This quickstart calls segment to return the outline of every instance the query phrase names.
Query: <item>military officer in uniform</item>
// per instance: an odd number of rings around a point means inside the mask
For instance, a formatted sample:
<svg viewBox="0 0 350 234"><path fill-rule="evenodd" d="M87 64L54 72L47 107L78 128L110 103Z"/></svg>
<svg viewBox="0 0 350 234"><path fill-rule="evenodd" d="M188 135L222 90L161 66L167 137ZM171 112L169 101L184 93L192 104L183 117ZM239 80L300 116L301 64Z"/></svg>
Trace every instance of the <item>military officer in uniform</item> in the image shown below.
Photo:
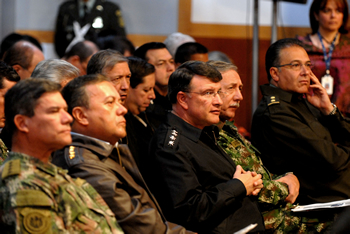
<svg viewBox="0 0 350 234"><path fill-rule="evenodd" d="M126 133L125 127L126 123L124 116L128 110L121 105L119 95L108 78L100 74L94 74L76 78L66 85L62 92L64 97L68 104L68 110L74 118L72 126L72 144L56 152L53 157L53 163L63 168L68 169L71 176L86 179L101 194L116 216L123 230L128 233L181 234L189 233L183 227L167 222L159 206L144 181L127 145L116 144L120 138L125 137Z"/></svg>
<svg viewBox="0 0 350 234"><path fill-rule="evenodd" d="M233 120L243 98L241 91L243 87L239 74L237 72L237 67L231 63L219 61L209 61L208 64L212 65L221 73L223 78L220 82L222 91L221 96L223 103L220 113L220 121L217 125L220 129L219 135L217 142L234 161L237 165L241 165L244 170L252 170L262 175L264 186L258 196L258 203L264 218L265 227L269 232L280 233L298 233L323 232L331 224L332 216L317 220L316 216L302 217L302 214L293 212L290 210L295 207L294 203L299 193L299 182L296 176L291 172L287 172L282 175L271 174L267 168L263 164L260 152L251 143L238 133L238 128L234 125Z"/></svg>
<svg viewBox="0 0 350 234"><path fill-rule="evenodd" d="M212 125L219 122L220 109L222 102L219 95L221 74L212 66L200 61L189 61L182 64L170 77L168 87L168 94L172 107L172 112L168 113L166 122L157 129L150 143L149 157L152 162L150 163L149 176L147 181L160 204L167 218L199 233L233 233L251 224L257 224L253 232L264 231L263 219L256 203L256 196L262 187L261 175L243 170L240 166L236 166L232 159L217 145L216 139L218 129Z"/></svg>
<svg viewBox="0 0 350 234"><path fill-rule="evenodd" d="M125 37L126 34L123 20L119 6L114 3L104 0L70 0L63 3L60 7L58 13L56 24L55 38L54 39L56 52L60 58L64 56L67 48L75 37L81 38L76 42L86 39L96 43L96 40L99 35L116 35Z"/></svg>
<svg viewBox="0 0 350 234"><path fill-rule="evenodd" d="M11 152L0 168L0 228L7 233L111 233L115 234L123 233L117 223L113 213L101 197L92 186L82 179L73 180L65 170L57 167L49 162L51 153L71 143L70 128L72 117L66 112L67 106L60 92L61 85L44 79L28 79L18 83L5 94L5 105L6 127L12 140Z"/></svg>
<svg viewBox="0 0 350 234"><path fill-rule="evenodd" d="M272 173L281 174L287 171L293 171L300 181L300 193L296 201L302 205L312 203L327 202L350 198L350 141L350 120L343 117L335 105L331 103L326 91L319 80L311 71L312 65L309 57L299 40L287 38L279 40L270 46L266 53L265 66L269 81L269 84L261 86L263 97L253 117L252 126L252 141L262 154L262 160Z"/></svg>

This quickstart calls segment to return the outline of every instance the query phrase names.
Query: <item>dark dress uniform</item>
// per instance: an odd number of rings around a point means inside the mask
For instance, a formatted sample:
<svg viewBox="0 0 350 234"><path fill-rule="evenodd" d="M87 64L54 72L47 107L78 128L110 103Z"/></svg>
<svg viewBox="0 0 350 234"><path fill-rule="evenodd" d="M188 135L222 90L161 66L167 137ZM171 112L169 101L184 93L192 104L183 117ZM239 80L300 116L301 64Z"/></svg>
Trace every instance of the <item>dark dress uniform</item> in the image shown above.
<svg viewBox="0 0 350 234"><path fill-rule="evenodd" d="M96 0L93 7L86 17L80 17L79 14L78 0L72 0L65 2L60 6L57 18L55 36L54 40L55 44L55 50L59 57L63 57L66 49L69 44L75 36L73 28L73 22L76 21L79 23L81 28L86 24L90 24L91 26L84 38L91 41L95 42L98 34L103 32L106 34L111 34L121 36L126 36L124 24L119 6L111 2L103 0ZM93 23L97 21L102 23L95 27Z"/></svg>
<svg viewBox="0 0 350 234"><path fill-rule="evenodd" d="M257 147L262 153L261 157L265 165L271 172L276 174L288 171L292 171L298 178L300 182L300 192L297 202L301 204L306 204L322 202L328 202L343 199L348 199L350 195L350 120L345 118L338 111L333 115L326 116L322 115L320 111L310 104L302 94L294 93L290 93L269 85L261 86L263 98L253 116L252 129L252 137L253 145Z"/></svg>
<svg viewBox="0 0 350 234"><path fill-rule="evenodd" d="M72 133L72 144L54 153L52 162L58 166L68 170L69 175L85 179L98 191L118 219L118 223L126 233L132 233L181 234L190 233L180 226L168 222L167 223L157 202L149 191L134 161L127 145L119 145L118 148L106 142L80 134Z"/></svg>
<svg viewBox="0 0 350 234"><path fill-rule="evenodd" d="M232 178L235 172L236 166L232 159L216 144L214 133L218 135L218 129L210 128L203 130L194 127L172 113L168 113L166 122L159 127L151 140L149 157L153 157L153 167L149 169L153 176L151 180L146 181L159 202L166 216L170 221L179 223L189 229L201 233L227 233L231 234L253 223L259 224L252 232L264 230L263 220L257 205L255 196L246 196L246 188L240 180Z"/></svg>

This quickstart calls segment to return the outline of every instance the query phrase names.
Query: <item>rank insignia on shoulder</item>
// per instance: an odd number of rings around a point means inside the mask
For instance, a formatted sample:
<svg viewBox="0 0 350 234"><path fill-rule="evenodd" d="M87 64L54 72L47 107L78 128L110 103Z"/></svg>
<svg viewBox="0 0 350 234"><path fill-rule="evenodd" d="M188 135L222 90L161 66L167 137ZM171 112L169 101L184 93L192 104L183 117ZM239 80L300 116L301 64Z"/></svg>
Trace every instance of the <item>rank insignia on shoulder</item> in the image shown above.
<svg viewBox="0 0 350 234"><path fill-rule="evenodd" d="M166 146L173 148L178 141L178 132L177 130L173 128L174 129L169 130L166 137L165 141Z"/></svg>
<svg viewBox="0 0 350 234"><path fill-rule="evenodd" d="M4 179L9 176L16 175L20 174L21 170L21 164L19 159L14 159L16 160L11 160L6 163L5 162L4 168L2 172L2 179Z"/></svg>
<svg viewBox="0 0 350 234"><path fill-rule="evenodd" d="M279 98L275 96L269 96L268 99L268 103L267 104L268 106L276 104L277 104L281 103L279 102Z"/></svg>
<svg viewBox="0 0 350 234"><path fill-rule="evenodd" d="M82 156L82 149L78 147L73 146L71 145L65 149L65 155L67 163L71 165L75 165L76 164L84 161L84 160Z"/></svg>

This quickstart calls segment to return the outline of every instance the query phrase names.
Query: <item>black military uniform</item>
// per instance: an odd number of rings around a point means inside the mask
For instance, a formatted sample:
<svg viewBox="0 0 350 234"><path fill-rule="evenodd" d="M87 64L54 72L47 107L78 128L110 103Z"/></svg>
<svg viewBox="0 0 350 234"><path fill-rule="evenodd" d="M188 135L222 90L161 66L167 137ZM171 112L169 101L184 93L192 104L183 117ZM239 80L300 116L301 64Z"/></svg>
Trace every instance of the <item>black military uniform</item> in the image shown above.
<svg viewBox="0 0 350 234"><path fill-rule="evenodd" d="M166 216L170 221L179 223L189 229L201 233L233 233L255 222L259 225L252 231L264 231L264 226L262 217L255 201L256 197L252 196L246 196L246 188L240 180L232 178L235 172L236 166L233 161L216 143L214 133L211 128L201 130L191 125L172 113L168 113L166 122L159 127L151 141L150 146L149 157L153 157L153 165L149 172L152 176L151 180L146 181L159 202ZM216 135L219 129L216 128Z"/></svg>
<svg viewBox="0 0 350 234"><path fill-rule="evenodd" d="M78 0L72 0L65 2L60 6L58 14L56 23L55 40L55 50L59 57L63 57L66 49L69 44L75 36L73 28L73 22L76 21L79 23L81 28L86 24L90 24L91 26L84 38L92 41L96 42L97 35L100 33L106 34L111 34L121 36L126 36L124 24L119 6L111 2L103 0L96 0L92 8L88 13L86 17L80 17L79 13Z"/></svg>
<svg viewBox="0 0 350 234"><path fill-rule="evenodd" d="M322 115L320 111L310 104L302 94L294 93L290 93L269 85L261 86L263 98L253 116L252 129L252 137L253 145L257 147L262 154L261 157L266 167L273 173L282 173L286 171L292 171L298 178L300 182L300 192L297 202L301 204L307 204L321 202L328 202L343 199L348 199L350 195L350 126L349 119L345 119L338 111L333 115L326 116Z"/></svg>

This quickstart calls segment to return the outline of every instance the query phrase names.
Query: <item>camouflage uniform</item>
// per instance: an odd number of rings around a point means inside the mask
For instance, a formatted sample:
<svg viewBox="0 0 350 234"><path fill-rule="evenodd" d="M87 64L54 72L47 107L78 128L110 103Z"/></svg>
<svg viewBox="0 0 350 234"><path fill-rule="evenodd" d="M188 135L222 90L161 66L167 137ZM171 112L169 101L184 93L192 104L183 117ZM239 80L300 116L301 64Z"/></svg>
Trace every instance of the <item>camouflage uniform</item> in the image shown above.
<svg viewBox="0 0 350 234"><path fill-rule="evenodd" d="M8 150L6 146L2 140L0 138L0 166L1 166L7 157L8 153Z"/></svg>
<svg viewBox="0 0 350 234"><path fill-rule="evenodd" d="M110 233L117 234L122 232L112 212L98 193L86 181L81 179L73 180L67 173L67 171L55 166L50 163L44 163L37 159L23 154L11 152L0 169L1 178L0 183L0 225L6 233Z"/></svg>
<svg viewBox="0 0 350 234"><path fill-rule="evenodd" d="M262 175L264 187L259 194L258 199L260 208L262 212L267 232L281 233L312 233L323 232L331 223L333 216L322 217L322 220L306 217L302 217L292 213L291 209L296 206L284 201L288 194L289 193L287 184L281 182L273 181L284 176L277 176L270 173L264 166L259 156L260 152L247 140L240 135L232 122L227 121L219 133L218 143L233 160L237 165L241 165L244 170L254 171Z"/></svg>

